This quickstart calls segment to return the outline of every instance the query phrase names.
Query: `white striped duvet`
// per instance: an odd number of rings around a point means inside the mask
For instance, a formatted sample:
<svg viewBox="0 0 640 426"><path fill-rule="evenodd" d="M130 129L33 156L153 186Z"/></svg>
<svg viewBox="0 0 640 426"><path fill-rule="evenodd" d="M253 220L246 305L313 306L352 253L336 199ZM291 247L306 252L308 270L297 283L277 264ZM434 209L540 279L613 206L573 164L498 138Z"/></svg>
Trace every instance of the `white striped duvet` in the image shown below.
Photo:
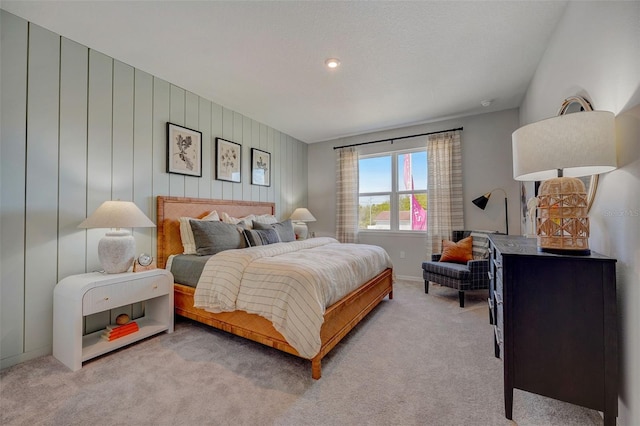
<svg viewBox="0 0 640 426"><path fill-rule="evenodd" d="M323 237L300 241L221 252L211 257L204 268L194 294L194 306L214 313L241 310L263 316L271 321L274 327L301 356L312 359L319 351L321 346L320 334L325 308L336 302L344 296L392 265L388 255L382 247L360 244L342 244L332 238Z"/></svg>

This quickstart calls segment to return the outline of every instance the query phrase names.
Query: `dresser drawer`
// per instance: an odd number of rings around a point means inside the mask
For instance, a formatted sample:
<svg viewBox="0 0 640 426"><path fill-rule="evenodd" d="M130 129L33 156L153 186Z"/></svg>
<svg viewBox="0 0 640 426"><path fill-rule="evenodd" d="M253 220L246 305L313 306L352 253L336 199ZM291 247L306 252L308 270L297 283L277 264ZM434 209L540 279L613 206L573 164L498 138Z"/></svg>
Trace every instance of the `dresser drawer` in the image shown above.
<svg viewBox="0 0 640 426"><path fill-rule="evenodd" d="M504 287L502 283L503 268L502 265L502 256L498 250L495 256L492 260L493 262L493 268L496 284L495 291L501 294Z"/></svg>
<svg viewBox="0 0 640 426"><path fill-rule="evenodd" d="M496 266L495 269L495 273L494 277L495 281L495 286L494 291L501 294L503 293L503 271L501 265L500 267Z"/></svg>
<svg viewBox="0 0 640 426"><path fill-rule="evenodd" d="M495 331L496 341L500 349L500 358L504 357L503 356L504 328L504 305L502 297L502 294L497 293L494 295L495 301L495 328L494 326Z"/></svg>
<svg viewBox="0 0 640 426"><path fill-rule="evenodd" d="M490 260L490 277L493 281L493 290L502 292L502 278L503 268L502 259L502 255L498 249L492 244L490 252L491 253Z"/></svg>
<svg viewBox="0 0 640 426"><path fill-rule="evenodd" d="M489 321L491 325L495 325L496 323L495 319L496 317L495 306L493 298L491 295L488 299L488 304L490 316Z"/></svg>
<svg viewBox="0 0 640 426"><path fill-rule="evenodd" d="M495 355L500 357L500 359L504 359L504 345L503 334L503 330L501 329L496 325L495 327L494 325L494 336L496 344L497 345L499 349L497 354Z"/></svg>
<svg viewBox="0 0 640 426"><path fill-rule="evenodd" d="M502 330L504 329L503 316L503 310L504 306L503 301L501 294L496 293L495 296L495 304L496 320L495 325Z"/></svg>
<svg viewBox="0 0 640 426"><path fill-rule="evenodd" d="M494 256L496 263L501 265L502 263L502 253L498 250L496 249L494 252Z"/></svg>

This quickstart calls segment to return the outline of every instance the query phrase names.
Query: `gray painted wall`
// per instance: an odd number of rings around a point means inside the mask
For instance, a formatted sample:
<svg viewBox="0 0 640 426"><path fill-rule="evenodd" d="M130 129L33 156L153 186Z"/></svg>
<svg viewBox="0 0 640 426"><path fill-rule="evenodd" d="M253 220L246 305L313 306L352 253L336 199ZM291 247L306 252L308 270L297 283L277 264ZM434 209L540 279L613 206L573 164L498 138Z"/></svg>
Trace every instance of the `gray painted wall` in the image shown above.
<svg viewBox="0 0 640 426"><path fill-rule="evenodd" d="M497 187L503 188L508 193L509 209L509 229L512 234L520 234L520 184L512 179L511 133L518 128L518 109L503 111L478 115L334 140L309 145L309 208L318 221L308 224L309 229L318 235L335 236L335 176L336 154L333 147L356 143L462 127L461 139L463 160L463 185L465 228L505 231L504 197L501 191L494 193L484 212L473 205L471 200ZM426 234L366 231L359 234L359 242L383 246L392 258L396 274L401 277L421 280L422 275L421 262L426 259ZM362 154L426 146L426 136L397 141L392 145L387 142L360 147Z"/></svg>
<svg viewBox="0 0 640 426"><path fill-rule="evenodd" d="M616 116L618 170L600 176L600 182L593 206L589 213L591 232L589 243L592 250L616 258L620 350L619 425L640 425L640 13L640 2L569 2L566 10L533 78L522 104L520 117L522 126L554 115L562 102L567 96L582 95L591 100L595 110L612 111Z"/></svg>
<svg viewBox="0 0 640 426"><path fill-rule="evenodd" d="M1 10L1 77L0 238L1 322L0 366L4 367L51 352L52 334L53 288L62 277L98 269L97 245L105 230L81 230L76 226L104 201L112 199L132 200L155 222L155 196L162 195L275 202L277 216L285 219L297 207L307 205L307 145L265 125L35 25ZM166 173L166 122L171 122L201 131L203 138L203 178L198 178ZM214 180L213 157L216 136L242 144L242 183L231 183ZM252 146L272 153L272 186L268 187L250 185L249 163ZM135 229L137 251L156 252L156 229Z"/></svg>

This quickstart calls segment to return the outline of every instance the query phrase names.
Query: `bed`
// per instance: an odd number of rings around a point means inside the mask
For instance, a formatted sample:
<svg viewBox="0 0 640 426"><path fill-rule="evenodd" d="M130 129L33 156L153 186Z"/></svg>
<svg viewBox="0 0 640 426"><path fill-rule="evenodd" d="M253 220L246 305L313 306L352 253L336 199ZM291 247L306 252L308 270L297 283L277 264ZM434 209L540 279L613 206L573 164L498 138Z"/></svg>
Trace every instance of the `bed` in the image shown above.
<svg viewBox="0 0 640 426"><path fill-rule="evenodd" d="M393 274L391 268L387 268L326 308L320 332L320 349L314 357L304 357L276 330L271 322L263 317L240 310L216 313L194 307L194 288L177 282L174 286L174 301L176 314L236 335L249 339L302 358L310 359L313 379L321 378L321 360L333 348L376 306L387 296L392 300L393 294ZM160 196L157 199L157 266L164 269L170 256L183 252L179 221L180 217L199 218L214 210L224 212L233 217L243 217L249 214L262 215L273 215L275 211L275 203Z"/></svg>

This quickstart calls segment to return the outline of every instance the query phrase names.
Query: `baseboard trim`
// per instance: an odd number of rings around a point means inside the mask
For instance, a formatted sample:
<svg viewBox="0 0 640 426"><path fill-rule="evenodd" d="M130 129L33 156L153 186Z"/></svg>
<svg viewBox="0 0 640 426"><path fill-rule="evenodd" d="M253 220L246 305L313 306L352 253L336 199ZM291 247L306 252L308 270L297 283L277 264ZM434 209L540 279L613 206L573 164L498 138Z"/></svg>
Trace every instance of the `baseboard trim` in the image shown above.
<svg viewBox="0 0 640 426"><path fill-rule="evenodd" d="M3 370L12 366L43 356L52 354L52 346L48 346L46 347L40 348L32 351L9 357L0 360L0 370Z"/></svg>
<svg viewBox="0 0 640 426"><path fill-rule="evenodd" d="M396 279L406 281L418 282L422 282L424 280L420 277L409 276L401 275L396 275Z"/></svg>

